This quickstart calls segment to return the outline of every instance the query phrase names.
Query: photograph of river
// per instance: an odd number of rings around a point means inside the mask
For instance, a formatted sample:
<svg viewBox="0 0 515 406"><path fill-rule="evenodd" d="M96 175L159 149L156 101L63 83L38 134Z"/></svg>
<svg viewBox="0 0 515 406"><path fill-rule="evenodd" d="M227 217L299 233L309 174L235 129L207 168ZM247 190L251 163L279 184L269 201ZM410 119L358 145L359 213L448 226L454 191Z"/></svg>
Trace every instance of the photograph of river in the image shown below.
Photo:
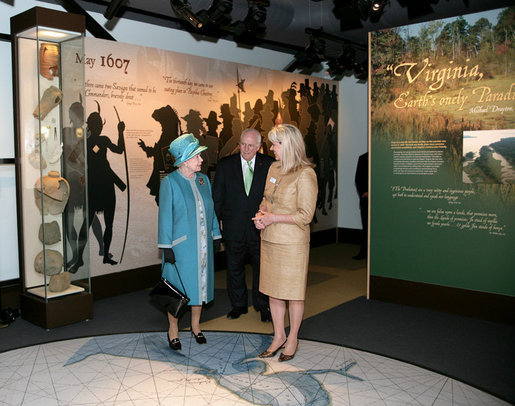
<svg viewBox="0 0 515 406"><path fill-rule="evenodd" d="M463 140L463 183L486 183L509 184L515 184L515 129L507 130L493 130L471 131L464 131Z"/></svg>

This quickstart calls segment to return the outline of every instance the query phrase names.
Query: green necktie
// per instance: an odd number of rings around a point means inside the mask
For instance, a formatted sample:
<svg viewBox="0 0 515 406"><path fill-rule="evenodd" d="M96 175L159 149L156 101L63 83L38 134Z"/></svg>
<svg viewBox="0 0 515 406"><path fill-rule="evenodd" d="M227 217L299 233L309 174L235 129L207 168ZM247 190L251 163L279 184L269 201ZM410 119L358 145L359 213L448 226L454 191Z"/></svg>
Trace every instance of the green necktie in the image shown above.
<svg viewBox="0 0 515 406"><path fill-rule="evenodd" d="M245 171L244 181L245 191L248 197L251 186L253 177L253 170L251 164L252 161L247 161L247 167Z"/></svg>

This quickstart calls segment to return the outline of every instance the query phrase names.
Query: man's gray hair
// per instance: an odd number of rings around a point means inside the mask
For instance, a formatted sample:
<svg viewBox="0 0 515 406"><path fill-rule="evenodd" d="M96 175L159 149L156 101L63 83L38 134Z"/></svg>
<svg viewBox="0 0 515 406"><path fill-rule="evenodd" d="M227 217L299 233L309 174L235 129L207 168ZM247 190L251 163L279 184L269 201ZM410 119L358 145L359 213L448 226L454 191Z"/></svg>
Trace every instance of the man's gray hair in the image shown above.
<svg viewBox="0 0 515 406"><path fill-rule="evenodd" d="M244 130L243 130L240 136L240 142L244 135L256 135L258 138L258 145L261 145L262 138L260 132L257 130L253 128L248 128Z"/></svg>

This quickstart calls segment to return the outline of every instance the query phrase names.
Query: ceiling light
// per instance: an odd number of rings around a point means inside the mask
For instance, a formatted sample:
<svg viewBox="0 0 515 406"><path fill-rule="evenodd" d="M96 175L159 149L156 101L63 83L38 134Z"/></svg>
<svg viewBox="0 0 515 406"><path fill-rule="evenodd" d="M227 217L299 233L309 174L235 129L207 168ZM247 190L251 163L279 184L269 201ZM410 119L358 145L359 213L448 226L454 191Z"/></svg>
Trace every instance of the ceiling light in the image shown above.
<svg viewBox="0 0 515 406"><path fill-rule="evenodd" d="M229 26L232 20L231 14L233 7L233 0L213 0L211 6L206 10L202 10L199 12L197 14L201 20L208 22L209 21L221 26Z"/></svg>
<svg viewBox="0 0 515 406"><path fill-rule="evenodd" d="M378 1L375 1L373 2L371 7L372 11L379 11L383 6L382 2Z"/></svg>
<svg viewBox="0 0 515 406"><path fill-rule="evenodd" d="M326 44L325 40L318 35L321 31L321 29L319 30L310 29L310 42L307 47L303 50L299 51L295 56L296 66L306 68L310 68L315 65L319 64L326 59L324 53L325 55Z"/></svg>
<svg viewBox="0 0 515 406"><path fill-rule="evenodd" d="M236 22L233 26L235 35L236 37L255 36L264 36L266 29L265 23L267 15L267 8L270 4L270 0L248 0L248 12L244 20Z"/></svg>
<svg viewBox="0 0 515 406"><path fill-rule="evenodd" d="M179 0L170 0L171 7L176 15L189 23L194 27L198 29L202 28L203 23L192 10L187 0L183 1Z"/></svg>

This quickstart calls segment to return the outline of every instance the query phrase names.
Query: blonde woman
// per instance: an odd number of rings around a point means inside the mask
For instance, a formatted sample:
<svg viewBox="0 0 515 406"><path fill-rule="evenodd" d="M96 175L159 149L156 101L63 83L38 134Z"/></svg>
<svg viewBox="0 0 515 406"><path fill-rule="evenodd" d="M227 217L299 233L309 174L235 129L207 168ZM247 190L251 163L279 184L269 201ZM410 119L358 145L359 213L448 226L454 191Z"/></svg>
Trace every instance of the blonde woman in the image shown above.
<svg viewBox="0 0 515 406"><path fill-rule="evenodd" d="M261 358L273 357L282 348L279 361L290 361L297 351L299 331L303 316L309 257L310 225L315 211L318 189L316 177L313 166L306 157L305 144L301 133L294 125L282 124L273 128L268 135L276 161L271 165L267 177L263 199L259 211L253 219L257 229L261 230L261 264L259 288L261 292L269 296L270 306L274 329L274 336L269 348L260 355ZM289 309L290 331L287 337L285 329L285 319L287 304Z"/></svg>

